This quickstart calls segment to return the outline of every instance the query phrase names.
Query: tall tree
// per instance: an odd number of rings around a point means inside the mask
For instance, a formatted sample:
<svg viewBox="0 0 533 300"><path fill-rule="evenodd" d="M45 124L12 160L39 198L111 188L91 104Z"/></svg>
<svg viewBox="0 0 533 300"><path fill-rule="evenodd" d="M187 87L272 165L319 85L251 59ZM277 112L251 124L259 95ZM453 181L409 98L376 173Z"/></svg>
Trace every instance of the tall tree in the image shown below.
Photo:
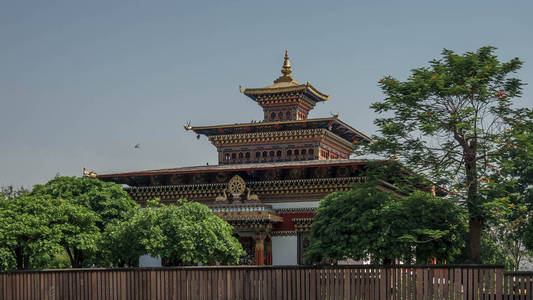
<svg viewBox="0 0 533 300"><path fill-rule="evenodd" d="M494 53L495 47L483 47L475 51L459 55L450 50L443 50L441 59L431 60L429 66L413 69L407 81L401 81L389 76L381 79L379 84L385 96L384 101L375 103L371 106L377 113L382 113L386 116L375 120L375 124L379 126L379 136L373 136L376 142L359 149L359 153L369 152L389 156L396 155L401 161L415 171L424 173L435 183L444 185L456 194L468 209L469 230L470 262L481 263L481 232L487 213L483 208L488 199L479 192L482 178L486 178L489 164L496 163L499 156L513 148L512 139L512 129L518 124L523 112L512 108L512 99L521 95L522 85L520 79L509 77L520 68L522 63L517 57L507 62L501 62Z"/></svg>

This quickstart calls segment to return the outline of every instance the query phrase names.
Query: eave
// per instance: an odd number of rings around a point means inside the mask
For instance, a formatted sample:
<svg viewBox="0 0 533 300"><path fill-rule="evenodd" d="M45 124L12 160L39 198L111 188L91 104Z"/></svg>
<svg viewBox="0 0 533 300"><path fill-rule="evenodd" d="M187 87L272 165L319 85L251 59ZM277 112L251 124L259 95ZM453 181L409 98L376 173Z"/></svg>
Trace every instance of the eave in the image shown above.
<svg viewBox="0 0 533 300"><path fill-rule="evenodd" d="M292 86L275 87L255 88L249 88L244 90L243 93L254 100L256 100L257 96L271 94L283 93L288 92L303 91L308 92L316 102L322 101L326 101L330 99L330 95L323 94L315 88L309 83L305 83L307 84L303 84Z"/></svg>
<svg viewBox="0 0 533 300"><path fill-rule="evenodd" d="M335 117L328 118L323 118L300 120L278 121L270 122L248 123L233 124L209 126L190 127L189 129L198 134L209 136L228 134L250 133L259 132L265 132L289 130L323 128L329 130L344 139L352 143L361 141L366 142L372 142L372 139Z"/></svg>

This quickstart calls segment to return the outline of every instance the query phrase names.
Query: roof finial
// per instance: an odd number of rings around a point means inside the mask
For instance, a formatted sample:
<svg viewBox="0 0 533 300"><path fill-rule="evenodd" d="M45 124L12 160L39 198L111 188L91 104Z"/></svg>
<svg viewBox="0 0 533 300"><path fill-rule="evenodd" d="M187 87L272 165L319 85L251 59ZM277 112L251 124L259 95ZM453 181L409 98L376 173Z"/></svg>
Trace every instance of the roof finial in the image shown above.
<svg viewBox="0 0 533 300"><path fill-rule="evenodd" d="M286 48L284 59L284 63L281 72L284 76L287 76L292 73L292 71L288 54L288 50Z"/></svg>

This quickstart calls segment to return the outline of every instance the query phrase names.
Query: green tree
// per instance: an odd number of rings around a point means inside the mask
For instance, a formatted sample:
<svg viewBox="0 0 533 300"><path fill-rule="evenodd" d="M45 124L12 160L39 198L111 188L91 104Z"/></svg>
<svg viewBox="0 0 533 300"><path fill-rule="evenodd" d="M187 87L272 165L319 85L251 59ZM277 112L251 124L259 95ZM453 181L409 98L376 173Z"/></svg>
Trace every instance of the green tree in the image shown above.
<svg viewBox="0 0 533 300"><path fill-rule="evenodd" d="M305 254L306 262L333 262L350 258L357 260L366 259L370 257L376 262L382 260L393 259L396 254L394 247L389 249L389 242L383 234L384 221L381 217L381 210L394 200L392 194L377 190L375 184L360 184L350 191L333 193L327 196L321 201L311 228L311 242Z"/></svg>
<svg viewBox="0 0 533 300"><path fill-rule="evenodd" d="M72 267L79 268L86 266L89 260L96 261L95 256L101 254L99 250L101 239L101 232L97 225L99 217L96 213L83 206L71 203L59 197L63 202L62 206L53 207L50 212L51 221L49 225L54 231L59 233L60 237L59 244L63 247Z"/></svg>
<svg viewBox="0 0 533 300"><path fill-rule="evenodd" d="M415 262L421 264L428 263L434 258L441 262L453 262L460 254L465 245L464 234L466 230L464 212L452 199L436 197L428 193L417 190L408 196L400 198L393 202L384 209L383 216L386 226L386 238L392 239L401 251L400 255L396 257L406 262Z"/></svg>
<svg viewBox="0 0 533 300"><path fill-rule="evenodd" d="M533 249L533 221L531 212L533 208L533 110L524 110L525 118L508 130L513 134L511 142L513 147L501 157L497 164L490 166L493 171L486 194L494 200L487 205L493 211L489 234L502 245L505 252L512 257L517 269L522 258L526 256L531 256Z"/></svg>
<svg viewBox="0 0 533 300"><path fill-rule="evenodd" d="M113 265L120 267L132 267L138 265L139 256L149 253L156 253L164 247L165 238L161 229L158 225L158 202L149 202L147 209L138 210L132 212L131 216L109 224L106 228L103 237L103 246Z"/></svg>
<svg viewBox="0 0 533 300"><path fill-rule="evenodd" d="M495 162L499 156L513 148L511 141L512 132L506 128L514 128L522 116L523 111L515 110L511 107L513 98L521 95L523 85L519 79L509 77L520 68L523 63L517 58L502 63L494 54L495 47L482 47L476 51L459 55L450 50L443 50L441 59L431 61L430 66L414 69L406 82L388 76L379 81L385 96L384 102L375 102L371 107L378 113L384 113L385 117L376 119L375 124L379 126L380 136L373 136L376 142L359 149L359 153L372 153L390 156L397 155L402 162L416 172L422 172L432 181L449 187L466 205L468 213L469 231L470 259L471 263L481 263L481 232L487 213L484 209L484 203L490 201L479 192L481 179L487 177L488 164Z"/></svg>
<svg viewBox="0 0 533 300"><path fill-rule="evenodd" d="M17 269L33 269L46 267L51 258L58 252L60 248L58 243L60 239L60 233L50 226L53 216L53 208L62 206L65 203L59 199L53 199L48 196L40 195L23 195L23 196L6 199L0 202L0 244L7 263L4 267L13 267L12 262Z"/></svg>
<svg viewBox="0 0 533 300"><path fill-rule="evenodd" d="M8 186L4 186L0 187L0 200L6 199L10 199L18 197L25 195L29 193L29 190L28 190L22 186L19 188L15 188L14 186L10 185Z"/></svg>
<svg viewBox="0 0 533 300"><path fill-rule="evenodd" d="M61 233L60 243L64 248L73 267L82 267L92 263L105 265L109 262L105 253L100 250L101 238L106 226L131 214L131 210L137 210L138 206L118 184L105 182L96 179L84 177L56 177L44 185L35 185L31 195L41 195L50 197L54 199L64 199L68 204L55 210L53 228Z"/></svg>
<svg viewBox="0 0 533 300"><path fill-rule="evenodd" d="M240 256L244 254L242 247L236 238L232 236L232 227L225 221L212 214L208 207L200 203L181 200L179 205L170 204L166 205L160 204L157 200L152 202L144 209L137 211L130 219L119 222L110 226L106 232L110 240L109 247L114 257L123 256L123 264L133 264L141 254L149 254L153 256L159 256L169 265L189 265L201 262L207 264L218 262L226 264L236 264Z"/></svg>
<svg viewBox="0 0 533 300"><path fill-rule="evenodd" d="M426 263L430 258L437 257L441 260L453 261L464 245L461 232L465 230L461 210L452 200L436 197L420 191L414 191L409 197L383 190L382 181L372 180L366 183L356 185L352 190L330 194L322 200L313 221L311 243L305 254L306 260L310 262L333 262L349 258L357 260L369 259L376 263L390 263L397 258L407 262L415 261Z"/></svg>

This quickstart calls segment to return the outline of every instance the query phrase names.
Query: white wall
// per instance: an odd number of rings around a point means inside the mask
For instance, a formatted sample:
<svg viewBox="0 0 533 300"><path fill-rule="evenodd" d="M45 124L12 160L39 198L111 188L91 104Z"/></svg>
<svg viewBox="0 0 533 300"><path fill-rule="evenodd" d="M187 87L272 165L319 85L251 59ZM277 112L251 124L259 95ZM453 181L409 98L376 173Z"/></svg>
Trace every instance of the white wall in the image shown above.
<svg viewBox="0 0 533 300"><path fill-rule="evenodd" d="M272 244L272 253L273 265L297 265L297 236L271 236Z"/></svg>
<svg viewBox="0 0 533 300"><path fill-rule="evenodd" d="M139 267L161 267L162 265L161 259L158 255L158 257L154 257L147 255L143 255L139 257Z"/></svg>

